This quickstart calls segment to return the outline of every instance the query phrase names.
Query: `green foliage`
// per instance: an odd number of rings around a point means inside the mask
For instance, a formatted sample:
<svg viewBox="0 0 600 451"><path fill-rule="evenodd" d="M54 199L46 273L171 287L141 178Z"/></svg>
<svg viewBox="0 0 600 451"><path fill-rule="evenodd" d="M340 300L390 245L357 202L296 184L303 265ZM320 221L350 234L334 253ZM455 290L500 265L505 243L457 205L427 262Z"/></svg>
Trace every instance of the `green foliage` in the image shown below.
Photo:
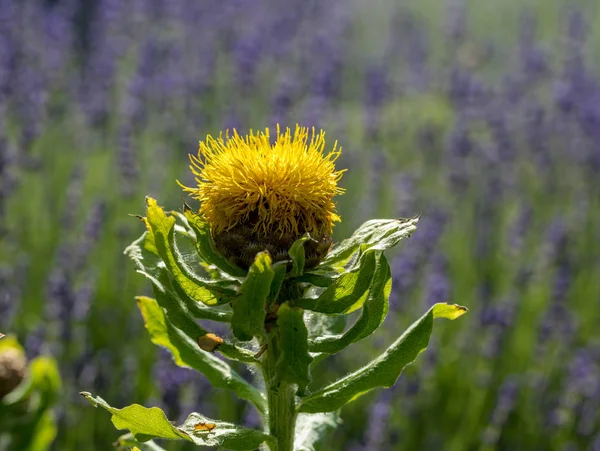
<svg viewBox="0 0 600 451"><path fill-rule="evenodd" d="M316 451L315 445L328 434L331 430L336 428L341 422L338 412L329 412L327 413L318 413L314 414L302 413L298 415L297 420L294 447L294 451Z"/></svg>
<svg viewBox="0 0 600 451"><path fill-rule="evenodd" d="M267 310L276 302L280 292L283 283L286 276L287 268L287 262L283 261L275 263L272 267L273 272L274 272L269 294L267 300Z"/></svg>
<svg viewBox="0 0 600 451"><path fill-rule="evenodd" d="M265 411L265 402L262 395L227 364L210 353L199 348L196 340L200 337L190 337L169 322L163 310L154 299L138 296L137 301L152 342L169 350L173 355L174 360L177 365L192 368L204 374L209 380L213 386L225 388L233 391L241 398L251 401L261 413Z"/></svg>
<svg viewBox="0 0 600 451"><path fill-rule="evenodd" d="M170 297L176 299L179 304L186 309L189 314L195 318L226 322L231 321L231 313L213 308L209 308L203 303L191 298L177 283L173 283L170 278L169 273L165 265L158 255L154 243L153 234L150 232L145 232L139 239L135 241L125 250L125 254L133 260L136 266L137 272L148 278L152 283L153 289L166 294Z"/></svg>
<svg viewBox="0 0 600 451"><path fill-rule="evenodd" d="M307 282L320 287L328 287L341 277L349 277L346 273L359 271L365 257L373 252L387 250L397 245L401 240L409 237L416 228L419 218L408 219L371 220L366 222L357 229L350 238L346 239L335 245L322 262L315 268L303 274L298 280ZM310 306L310 301L304 301Z"/></svg>
<svg viewBox="0 0 600 451"><path fill-rule="evenodd" d="M122 448L131 449L134 451L164 451L164 449L158 445L152 440L149 440L145 442L140 442L135 439L131 433L128 433L118 438L114 445L120 450Z"/></svg>
<svg viewBox="0 0 600 451"><path fill-rule="evenodd" d="M321 352L331 354L339 352L350 344L366 337L375 332L383 322L388 312L389 306L389 297L391 290L391 271L386 258L382 253L374 254L376 261L376 266L373 278L364 302L360 317L357 320L349 329L342 334L331 335L325 334L313 338L309 344L311 352Z"/></svg>
<svg viewBox="0 0 600 451"><path fill-rule="evenodd" d="M142 295L136 298L152 342L169 350L176 364L202 372L213 386L231 390L240 398L252 402L274 436L210 419L193 412L181 426L172 425L161 410L134 405L116 410L101 399L82 393L93 403L111 411L116 428L129 430L134 436L122 440L142 450L142 444L154 438L187 440L199 445L225 447L229 449L253 449L265 442L281 451L290 451L295 439L297 449L313 450L316 442L338 423L337 410L366 392L380 386L391 387L406 365L427 347L434 317L458 317L467 309L437 304L379 357L360 370L305 397L315 353L320 360L371 334L380 327L388 311L388 300L391 288L391 272L384 252L415 231L417 219L368 221L349 238L337 245L322 263L306 272L304 266L304 243L311 238L307 234L293 244L289 251L290 261L282 261L272 265L269 252L259 252L247 272L228 262L213 248L208 225L186 208L184 213L166 214L153 198L147 198L146 232L126 249L126 253L135 263L138 271L151 281L156 300ZM213 356L216 351L228 358L260 367L265 378L266 396L240 376L229 364ZM259 350L240 347L197 323L196 318L230 323L234 337L241 341L259 343ZM344 332L329 318L344 317L358 310L362 311L355 323ZM311 320L311 338L305 318L305 309L322 320ZM183 256L178 247L178 241L195 254ZM299 413L300 422L294 439L294 424Z"/></svg>
<svg viewBox="0 0 600 451"><path fill-rule="evenodd" d="M184 213L189 225L194 232L196 237L196 247L201 260L210 267L211 265L222 273L220 274L229 274L238 277L244 277L247 272L232 263L216 251L213 245L210 233L210 225L198 215L194 214L189 207L186 206Z"/></svg>
<svg viewBox="0 0 600 451"><path fill-rule="evenodd" d="M254 450L264 442L272 443L273 438L261 432L236 426L230 423L213 420L197 413L191 413L182 425L176 426L169 422L163 411L156 407L148 408L135 404L119 409L112 407L101 398L86 392L80 393L95 407L99 406L112 413L111 420L118 430L129 430L136 440L143 443L155 438L177 440L187 440L199 446L213 447L217 446L232 450Z"/></svg>
<svg viewBox="0 0 600 451"><path fill-rule="evenodd" d="M336 272L342 272L353 257L357 255L359 251L365 252L369 250L374 251L385 251L397 245L401 240L409 237L416 229L419 217L408 219L398 219L370 220L366 222L357 229L350 238L344 240L338 244L336 244L320 265L321 273L324 269Z"/></svg>
<svg viewBox="0 0 600 451"><path fill-rule="evenodd" d="M26 376L18 386L0 400L0 444L10 449L29 451L44 451L49 449L57 434L57 428L54 413L51 409L58 399L61 391L61 380L56 361L50 357L40 356L29 362ZM7 350L14 350L23 355L23 349L13 336L5 336L0 342L0 353Z"/></svg>
<svg viewBox="0 0 600 451"><path fill-rule="evenodd" d="M407 329L408 330L382 354L361 369L317 391L300 401L298 408L300 412L314 413L319 412L333 412L367 392L377 387L390 387L395 383L405 366L413 362L418 355L427 348L432 329L434 318L443 318L454 319L467 312L466 308L456 305L436 304L422 317Z"/></svg>
<svg viewBox="0 0 600 451"><path fill-rule="evenodd" d="M269 295L274 273L271 267L271 259L268 252L262 252L257 254L255 260L249 269L248 275L242 284L237 295L232 302L233 314L231 323L233 333L239 340L248 341L255 337L262 337L266 314L265 306Z"/></svg>
<svg viewBox="0 0 600 451"><path fill-rule="evenodd" d="M359 265L355 265L351 270L346 271L339 276L335 275L332 283L318 297L298 300L297 305L309 310L320 313L329 314L348 314L358 309L363 305L372 282L375 269L376 257L373 252L363 254L359 257L361 260Z"/></svg>
<svg viewBox="0 0 600 451"><path fill-rule="evenodd" d="M189 268L176 247L174 236L175 217L166 215L163 209L159 207L154 199L147 197L147 222L153 234L157 251L168 269L184 292L191 298L202 302L207 305L216 305L229 302L229 297L234 295L235 291L229 287L233 281L214 280L202 277Z"/></svg>
<svg viewBox="0 0 600 451"><path fill-rule="evenodd" d="M308 233L299 239L295 241L289 249L288 254L292 261L293 265L292 269L290 273L290 277L297 277L302 275L304 270L305 260L305 254L304 243L307 241L312 239Z"/></svg>
<svg viewBox="0 0 600 451"><path fill-rule="evenodd" d="M308 331L303 318L304 311L300 308L290 307L287 303L281 305L277 313L278 317L277 322L279 339L280 353L276 366L277 379L273 383L285 382L298 385L298 395L303 397L306 386L310 383L309 366L313 359L309 354L308 343Z"/></svg>

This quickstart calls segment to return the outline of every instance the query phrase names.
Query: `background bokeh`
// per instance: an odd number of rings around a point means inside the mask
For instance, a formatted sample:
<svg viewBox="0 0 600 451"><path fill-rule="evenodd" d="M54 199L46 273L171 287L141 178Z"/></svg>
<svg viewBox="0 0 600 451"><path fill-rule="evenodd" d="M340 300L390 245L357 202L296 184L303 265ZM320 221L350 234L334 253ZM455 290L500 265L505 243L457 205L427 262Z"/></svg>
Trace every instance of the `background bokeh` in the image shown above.
<svg viewBox="0 0 600 451"><path fill-rule="evenodd" d="M256 425L257 417L229 393L211 388L202 376L174 366L169 356L149 343L133 298L150 288L121 251L144 230L133 214L144 213L144 195L153 195L167 208L179 208L185 198L174 180L191 183L186 157L207 134L234 127L240 132L296 123L322 128L344 148L338 167L349 168L341 183L348 192L337 200L343 220L334 233L338 241L368 218L422 216L419 229L391 258L394 280L391 312L379 333L316 368L313 375L315 388L369 361L434 302L447 301L469 306L470 315L435 329L430 349L405 371L393 389L368 394L343 409L344 422L319 450L600 450L600 64L600 6L596 0L421 0L412 2L385 0L220 0L0 0L0 331L16 333L30 355L53 354L59 361L65 388L57 410L60 427L54 450L107 450L118 435L105 412L93 408L77 394L83 389L99 394L117 407L136 402L164 407L175 421L194 409L215 418ZM185 449L174 442L168 449Z"/></svg>

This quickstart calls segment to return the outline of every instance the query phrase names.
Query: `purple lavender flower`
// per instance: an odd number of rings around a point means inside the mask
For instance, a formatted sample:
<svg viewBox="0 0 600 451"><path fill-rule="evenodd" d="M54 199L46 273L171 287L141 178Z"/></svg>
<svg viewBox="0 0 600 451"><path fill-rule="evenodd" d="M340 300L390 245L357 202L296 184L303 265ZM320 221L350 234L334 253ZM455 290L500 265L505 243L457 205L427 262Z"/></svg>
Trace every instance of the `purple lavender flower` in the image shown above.
<svg viewBox="0 0 600 451"><path fill-rule="evenodd" d="M509 415L514 408L519 390L519 384L517 379L513 376L508 376L503 382L498 391L498 398L488 425L482 434L482 439L483 443L493 446L497 445L503 427Z"/></svg>
<svg viewBox="0 0 600 451"><path fill-rule="evenodd" d="M237 84L243 89L253 88L254 84L255 73L264 55L263 43L260 35L257 31L247 33L239 37L234 48L234 53L236 64L236 68Z"/></svg>
<svg viewBox="0 0 600 451"><path fill-rule="evenodd" d="M65 75L65 71L70 49L73 44L73 28L71 25L76 9L76 2L72 0L66 0L58 3L51 8L48 8L43 18L44 22L44 38L46 43L44 55L44 69L50 85L56 85L59 81L60 77Z"/></svg>
<svg viewBox="0 0 600 451"><path fill-rule="evenodd" d="M182 368L175 365L170 354L167 350L161 348L159 351L159 357L154 367L155 378L160 388L161 396L163 405L169 418L176 419L180 418L182 414L181 407L181 393L183 386L190 382L193 374L191 370L186 368Z"/></svg>
<svg viewBox="0 0 600 451"><path fill-rule="evenodd" d="M447 272L448 261L442 252L436 251L430 259L429 267L429 271L427 272L425 284L426 284L424 305L427 309L436 303L441 302L450 302L450 297L451 293L450 288L450 281Z"/></svg>
<svg viewBox="0 0 600 451"><path fill-rule="evenodd" d="M119 129L117 138L118 142L117 146L117 158L118 170L121 176L121 194L126 198L132 197L135 193L137 184L139 177L139 167L138 158L135 152L133 142L133 134L130 124L124 122Z"/></svg>
<svg viewBox="0 0 600 451"><path fill-rule="evenodd" d="M403 293L409 293L418 281L418 272L433 250L442 233L445 223L445 214L440 210L435 210L429 214L425 214L420 221L419 226L419 231L414 234L403 247L402 252L392 259L391 264L393 283L393 290L391 296L391 302L392 308L398 309L402 308L399 301L402 297Z"/></svg>
<svg viewBox="0 0 600 451"><path fill-rule="evenodd" d="M387 430L386 426L392 413L392 407L390 401L394 398L387 392L382 392L378 397L369 410L368 420L368 424L366 428L366 433L364 450L376 450L385 449L387 444Z"/></svg>
<svg viewBox="0 0 600 451"><path fill-rule="evenodd" d="M127 15L122 13L122 9L126 3L115 0L99 0L96 9L96 15L92 22L89 41L90 46L84 68L80 96L80 101L82 109L85 113L91 125L100 125L106 120L110 104L110 92L114 79L117 59L125 50L126 41L123 40L123 29L119 21Z"/></svg>
<svg viewBox="0 0 600 451"><path fill-rule="evenodd" d="M495 110L490 110L487 116L487 122L490 127L494 141L497 147L498 158L501 160L503 164L509 164L513 162L516 156L516 150L513 145L511 137L512 131L510 130L506 116L501 111Z"/></svg>
<svg viewBox="0 0 600 451"><path fill-rule="evenodd" d="M422 27L412 21L408 23L408 53L407 57L408 61L410 77L409 82L410 86L419 91L423 91L428 87L430 78L427 65L428 53L428 39Z"/></svg>
<svg viewBox="0 0 600 451"><path fill-rule="evenodd" d="M445 30L445 34L450 40L450 42L456 45L462 41L466 33L466 5L464 0L447 0L446 3Z"/></svg>
<svg viewBox="0 0 600 451"><path fill-rule="evenodd" d="M365 77L365 111L367 135L373 137L376 133L379 126L380 114L380 110L385 101L389 97L391 88L385 68L377 65L372 65L367 70Z"/></svg>
<svg viewBox="0 0 600 451"><path fill-rule="evenodd" d="M519 51L521 69L527 81L530 82L545 74L548 70L548 65L545 53L535 44L536 30L536 22L535 15L530 11L526 11L521 18L521 27Z"/></svg>
<svg viewBox="0 0 600 451"><path fill-rule="evenodd" d="M276 90L271 105L271 111L272 123L277 123L282 124L286 123L286 119L289 112L295 101L296 94L298 90L298 82L292 73L286 73L279 79L279 86Z"/></svg>
<svg viewBox="0 0 600 451"><path fill-rule="evenodd" d="M559 428L570 428L572 424L576 422L585 401L588 400L596 394L599 388L600 368L598 364L599 353L595 350L584 348L578 350L572 358L568 368L568 374L564 380L558 403L554 410L550 412L549 422L552 427Z"/></svg>

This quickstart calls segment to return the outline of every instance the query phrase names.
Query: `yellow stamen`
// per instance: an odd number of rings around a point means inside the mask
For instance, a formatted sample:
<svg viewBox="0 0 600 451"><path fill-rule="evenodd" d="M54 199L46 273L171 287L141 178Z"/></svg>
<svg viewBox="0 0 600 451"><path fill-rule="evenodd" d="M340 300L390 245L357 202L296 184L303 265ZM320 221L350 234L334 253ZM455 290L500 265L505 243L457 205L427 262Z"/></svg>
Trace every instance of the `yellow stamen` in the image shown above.
<svg viewBox="0 0 600 451"><path fill-rule="evenodd" d="M271 144L269 129L242 137L234 129L231 137L227 131L216 139L208 135L205 142L200 142L198 156L190 155L191 169L196 177L197 187L182 187L201 203L200 212L210 224L213 233L220 233L241 225L248 225L258 234L289 233L294 235L310 232L330 234L334 222L340 221L331 198L345 191L337 185L344 171L336 171L334 163L341 153L336 141L330 153L324 154L325 134L322 130L317 134L313 128L310 137L308 128L297 126L293 135L288 127L283 134L278 125L275 143Z"/></svg>

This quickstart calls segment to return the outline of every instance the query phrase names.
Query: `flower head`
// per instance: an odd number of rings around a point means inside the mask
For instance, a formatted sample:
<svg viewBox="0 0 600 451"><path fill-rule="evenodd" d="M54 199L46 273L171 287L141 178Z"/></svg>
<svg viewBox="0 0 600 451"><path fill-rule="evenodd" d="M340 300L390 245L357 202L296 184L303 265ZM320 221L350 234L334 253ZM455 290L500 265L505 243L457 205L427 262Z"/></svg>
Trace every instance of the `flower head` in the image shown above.
<svg viewBox="0 0 600 451"><path fill-rule="evenodd" d="M336 141L330 153L325 153L325 133L297 126L293 134L289 128L283 133L278 126L275 140L272 145L269 129L242 137L234 130L232 136L227 132L216 139L210 136L200 143L198 156L190 155L191 169L196 177L197 187L182 187L200 202L200 213L210 225L213 236L218 248L223 237L230 241L231 233L244 235L240 239L255 243L258 249L268 243L274 249L266 248L273 253L283 253L286 246L307 232L318 241L329 238L334 223L339 220L332 198L344 191L337 185L344 171L336 171L334 163L341 153ZM239 240L226 247L239 247Z"/></svg>

